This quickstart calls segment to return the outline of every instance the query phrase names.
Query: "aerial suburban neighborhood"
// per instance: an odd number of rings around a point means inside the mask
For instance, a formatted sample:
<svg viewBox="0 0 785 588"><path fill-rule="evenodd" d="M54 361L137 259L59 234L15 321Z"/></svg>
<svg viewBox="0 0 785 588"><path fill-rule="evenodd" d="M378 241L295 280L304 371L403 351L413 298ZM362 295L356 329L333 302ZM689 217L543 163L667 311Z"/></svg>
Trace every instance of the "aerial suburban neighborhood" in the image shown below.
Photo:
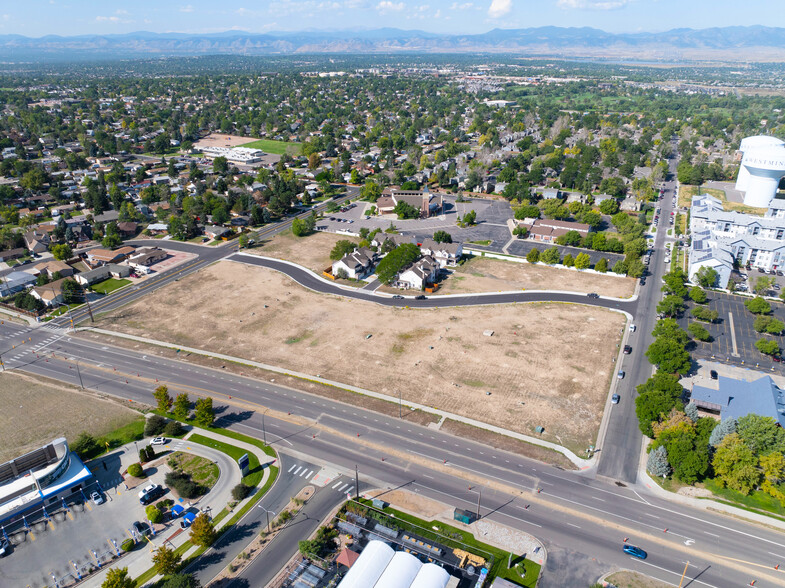
<svg viewBox="0 0 785 588"><path fill-rule="evenodd" d="M122 7L13 6L0 16L0 555L0 586L12 588L384 588L782 586L785 582L785 105L783 29L737 21L702 0L678 15L641 3L548 1L535 9L508 0L420 5L393 2L239 6L145 4Z"/></svg>

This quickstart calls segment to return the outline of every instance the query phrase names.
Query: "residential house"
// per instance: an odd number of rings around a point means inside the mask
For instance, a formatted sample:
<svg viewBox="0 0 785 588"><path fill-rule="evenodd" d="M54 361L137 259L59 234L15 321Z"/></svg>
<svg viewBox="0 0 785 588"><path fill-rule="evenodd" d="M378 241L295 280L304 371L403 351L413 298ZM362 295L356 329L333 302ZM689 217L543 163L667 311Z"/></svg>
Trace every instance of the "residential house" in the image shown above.
<svg viewBox="0 0 785 588"><path fill-rule="evenodd" d="M42 286L35 286L30 290L30 294L41 301L47 306L54 306L65 303L64 302L62 286L66 278L62 278Z"/></svg>
<svg viewBox="0 0 785 588"><path fill-rule="evenodd" d="M135 248L130 246L126 246L114 250L110 250L99 248L87 252L86 259L87 263L92 267L95 267L111 263L118 263L124 260L135 251Z"/></svg>
<svg viewBox="0 0 785 588"><path fill-rule="evenodd" d="M461 243L439 243L426 237L423 241L420 247L421 253L426 256L432 256L439 264L443 268L448 266L455 267L461 259L463 252Z"/></svg>
<svg viewBox="0 0 785 588"><path fill-rule="evenodd" d="M44 274L51 279L55 273L59 272L61 277L68 277L74 275L74 268L62 261L52 259L41 262L33 266L33 270L40 274Z"/></svg>
<svg viewBox="0 0 785 588"><path fill-rule="evenodd" d="M109 210L97 215L94 215L93 220L96 223L104 223L117 222L119 219L119 213L114 210Z"/></svg>
<svg viewBox="0 0 785 588"><path fill-rule="evenodd" d="M168 225L164 223L152 223L147 226L146 230L152 235L164 235L168 233Z"/></svg>
<svg viewBox="0 0 785 588"><path fill-rule="evenodd" d="M545 189L542 193L542 199L546 200L559 199L560 197L560 191L557 189Z"/></svg>
<svg viewBox="0 0 785 588"><path fill-rule="evenodd" d="M372 273L378 257L375 251L364 247L358 248L332 264L332 275L337 277L342 270L349 278L356 279L362 279Z"/></svg>
<svg viewBox="0 0 785 588"><path fill-rule="evenodd" d="M155 247L149 247L147 248L141 248L128 258L127 263L135 269L139 269L146 272L146 268L164 259L168 258L168 253L162 249ZM140 268L145 268L144 271Z"/></svg>
<svg viewBox="0 0 785 588"><path fill-rule="evenodd" d="M751 414L774 418L781 427L785 425L785 397L782 389L777 386L770 376L766 375L752 381L748 381L719 376L718 380L710 382L716 387L693 385L691 393L691 401L697 406L699 413L723 420L729 418L738 418Z"/></svg>
<svg viewBox="0 0 785 588"><path fill-rule="evenodd" d="M24 238L26 246L32 253L42 253L48 250L48 245L50 244L51 240L49 232L37 230L25 232Z"/></svg>
<svg viewBox="0 0 785 588"><path fill-rule="evenodd" d="M525 219L521 224L529 230L529 236L532 240L547 243L554 243L556 239L570 231L577 231L583 238L592 230L588 224L548 219Z"/></svg>
<svg viewBox="0 0 785 588"><path fill-rule="evenodd" d="M417 289L422 290L428 285L434 283L440 271L440 265L432 256L424 256L399 274L393 283L393 286L405 289Z"/></svg>
<svg viewBox="0 0 785 588"><path fill-rule="evenodd" d="M376 234L370 244L382 250L381 249L387 241L392 241L392 248L408 243L417 245L416 238L412 235L405 235L381 232Z"/></svg>
<svg viewBox="0 0 785 588"><path fill-rule="evenodd" d="M110 263L98 267L75 275L74 279L83 286L88 286L105 280L111 277L118 278L124 278L130 275L131 268L127 265L123 265Z"/></svg>
<svg viewBox="0 0 785 588"><path fill-rule="evenodd" d="M25 271L13 271L0 277L0 296L4 297L18 292L23 290L29 286L36 283L37 279L36 275L29 269Z"/></svg>
<svg viewBox="0 0 785 588"><path fill-rule="evenodd" d="M204 233L208 236L214 239L218 239L226 235L231 234L231 229L224 227L213 225L208 225L204 227Z"/></svg>
<svg viewBox="0 0 785 588"><path fill-rule="evenodd" d="M5 262L11 260L18 259L24 256L27 252L25 248L16 248L0 251L0 262Z"/></svg>
<svg viewBox="0 0 785 588"><path fill-rule="evenodd" d="M139 225L135 222L118 222L117 225L118 231L121 236L126 238L135 236Z"/></svg>

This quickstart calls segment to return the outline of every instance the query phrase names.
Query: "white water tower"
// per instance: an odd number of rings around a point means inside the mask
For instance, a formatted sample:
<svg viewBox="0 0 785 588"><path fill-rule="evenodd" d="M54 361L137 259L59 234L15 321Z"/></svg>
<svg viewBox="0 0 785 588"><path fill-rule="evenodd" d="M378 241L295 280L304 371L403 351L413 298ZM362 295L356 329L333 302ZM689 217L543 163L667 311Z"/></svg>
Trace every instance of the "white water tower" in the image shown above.
<svg viewBox="0 0 785 588"><path fill-rule="evenodd" d="M766 136L755 136L746 138L741 141L740 150L743 154L735 189L745 192L744 204L750 206L761 208L768 208L769 204L776 194L780 180L785 174L785 142L774 137Z"/></svg>

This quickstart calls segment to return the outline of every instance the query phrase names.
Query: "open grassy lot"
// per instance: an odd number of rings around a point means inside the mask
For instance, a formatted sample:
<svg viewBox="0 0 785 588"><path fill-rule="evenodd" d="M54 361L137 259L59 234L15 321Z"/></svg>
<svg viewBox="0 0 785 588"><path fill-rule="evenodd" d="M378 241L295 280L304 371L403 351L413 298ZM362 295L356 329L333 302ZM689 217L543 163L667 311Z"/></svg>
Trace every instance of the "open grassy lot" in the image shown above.
<svg viewBox="0 0 785 588"><path fill-rule="evenodd" d="M144 419L138 412L95 394L64 385L35 380L9 372L0 373L0 439L0 462L4 462L39 447L56 438L64 436L72 443L83 430L97 437L101 437L117 429L134 426Z"/></svg>
<svg viewBox="0 0 785 588"><path fill-rule="evenodd" d="M259 149L267 153L276 154L281 154L288 153L291 155L299 155L301 151L301 143L270 140L264 139L253 141L240 145L243 147Z"/></svg>
<svg viewBox="0 0 785 588"><path fill-rule="evenodd" d="M182 452L176 452L167 459L167 463L171 466L176 464L176 469L190 475L193 481L202 486L208 488L212 488L217 481L220 474L218 466L209 459Z"/></svg>
<svg viewBox="0 0 785 588"><path fill-rule="evenodd" d="M269 239L263 240L253 248L244 250L242 252L292 261L310 269L320 274L323 270L332 265L332 261L329 256L332 249L339 240L348 240L354 243L359 243L359 239L351 236L324 232L317 232L305 237L296 237L288 230Z"/></svg>
<svg viewBox="0 0 785 588"><path fill-rule="evenodd" d="M421 310L382 308L375 304L312 293L275 271L229 262L221 262L148 295L144 300L99 317L97 326L260 361L358 386L413 401L530 434L538 424L546 428L543 438L559 442L578 452L595 441L624 319L621 315L599 308L561 304L533 304L457 309ZM491 338L482 334L487 328L496 332Z"/></svg>
<svg viewBox="0 0 785 588"><path fill-rule="evenodd" d="M132 284L130 280L124 279L108 278L108 279L93 285L91 290L103 294L108 294L128 284Z"/></svg>
<svg viewBox="0 0 785 588"><path fill-rule="evenodd" d="M719 199L723 202L723 208L727 211L734 211L742 213L762 216L766 213L766 208L758 208L747 206L742 203L728 201L724 190L702 187L688 185L680 185L679 190L678 207L691 207L691 198L699 193L707 193Z"/></svg>
<svg viewBox="0 0 785 588"><path fill-rule="evenodd" d="M589 293L596 292L602 295L624 298L632 295L635 287L635 279L581 272L542 265L536 265L483 257L473 257L454 269L452 274L443 283L437 294L455 294L520 290L524 289L551 290L562 290Z"/></svg>

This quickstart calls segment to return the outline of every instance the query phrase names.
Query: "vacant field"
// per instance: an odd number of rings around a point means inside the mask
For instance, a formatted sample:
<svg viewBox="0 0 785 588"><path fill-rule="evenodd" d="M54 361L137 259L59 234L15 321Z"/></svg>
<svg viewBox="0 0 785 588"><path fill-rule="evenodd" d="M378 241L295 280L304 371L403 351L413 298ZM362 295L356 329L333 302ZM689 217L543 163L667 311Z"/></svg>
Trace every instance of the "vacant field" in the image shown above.
<svg viewBox="0 0 785 588"><path fill-rule="evenodd" d="M620 571L609 576L606 580L619 588L672 588L672 585L633 571Z"/></svg>
<svg viewBox="0 0 785 588"><path fill-rule="evenodd" d="M291 261L308 268L320 274L326 267L331 267L330 252L337 242L341 240L348 240L357 244L360 240L352 236L323 232L317 232L306 237L296 237L290 231L286 231L264 241L252 248L243 251L247 253Z"/></svg>
<svg viewBox="0 0 785 588"><path fill-rule="evenodd" d="M401 391L403 398L530 434L538 424L547 428L543 438L560 442L579 452L594 442L609 384L616 347L624 321L621 315L597 308L562 304L541 304L434 310L388 309L373 304L309 292L276 271L229 262L221 262L149 295L142 301L100 317L97 326L229 354L313 374L395 396ZM485 329L495 330L494 337L482 336Z"/></svg>
<svg viewBox="0 0 785 588"><path fill-rule="evenodd" d="M4 462L43 445L56 438L65 436L69 442L74 441L80 432L86 431L98 437L138 419L140 414L113 401L104 399L96 394L63 385L45 383L10 373L0 373L0 406L4 407L0 413L0 462Z"/></svg>
<svg viewBox="0 0 785 588"><path fill-rule="evenodd" d="M195 147L199 148L208 147L233 147L244 146L248 144L250 139L252 142L255 138L231 135L219 133L212 133L201 139L195 143Z"/></svg>
<svg viewBox="0 0 785 588"><path fill-rule="evenodd" d="M751 214L761 216L765 214L766 208L758 208L745 205L740 202L733 202L728 200L724 190L713 188L700 187L700 193L706 193L721 200L725 211L734 211L746 214ZM691 198L699 193L699 186L680 185L679 190L678 206L683 207L691 207Z"/></svg>
<svg viewBox="0 0 785 588"><path fill-rule="evenodd" d="M257 149L260 149L266 153L277 154L281 155L288 152L291 155L299 155L301 152L301 143L280 141L263 139L259 139L251 142L245 142L239 146Z"/></svg>
<svg viewBox="0 0 785 588"><path fill-rule="evenodd" d="M444 281L437 294L455 294L519 290L523 289L550 290L560 290L589 293L596 292L603 295L624 298L632 295L635 288L635 279L581 272L542 265L536 265L479 257L473 257L454 270L451 276Z"/></svg>

